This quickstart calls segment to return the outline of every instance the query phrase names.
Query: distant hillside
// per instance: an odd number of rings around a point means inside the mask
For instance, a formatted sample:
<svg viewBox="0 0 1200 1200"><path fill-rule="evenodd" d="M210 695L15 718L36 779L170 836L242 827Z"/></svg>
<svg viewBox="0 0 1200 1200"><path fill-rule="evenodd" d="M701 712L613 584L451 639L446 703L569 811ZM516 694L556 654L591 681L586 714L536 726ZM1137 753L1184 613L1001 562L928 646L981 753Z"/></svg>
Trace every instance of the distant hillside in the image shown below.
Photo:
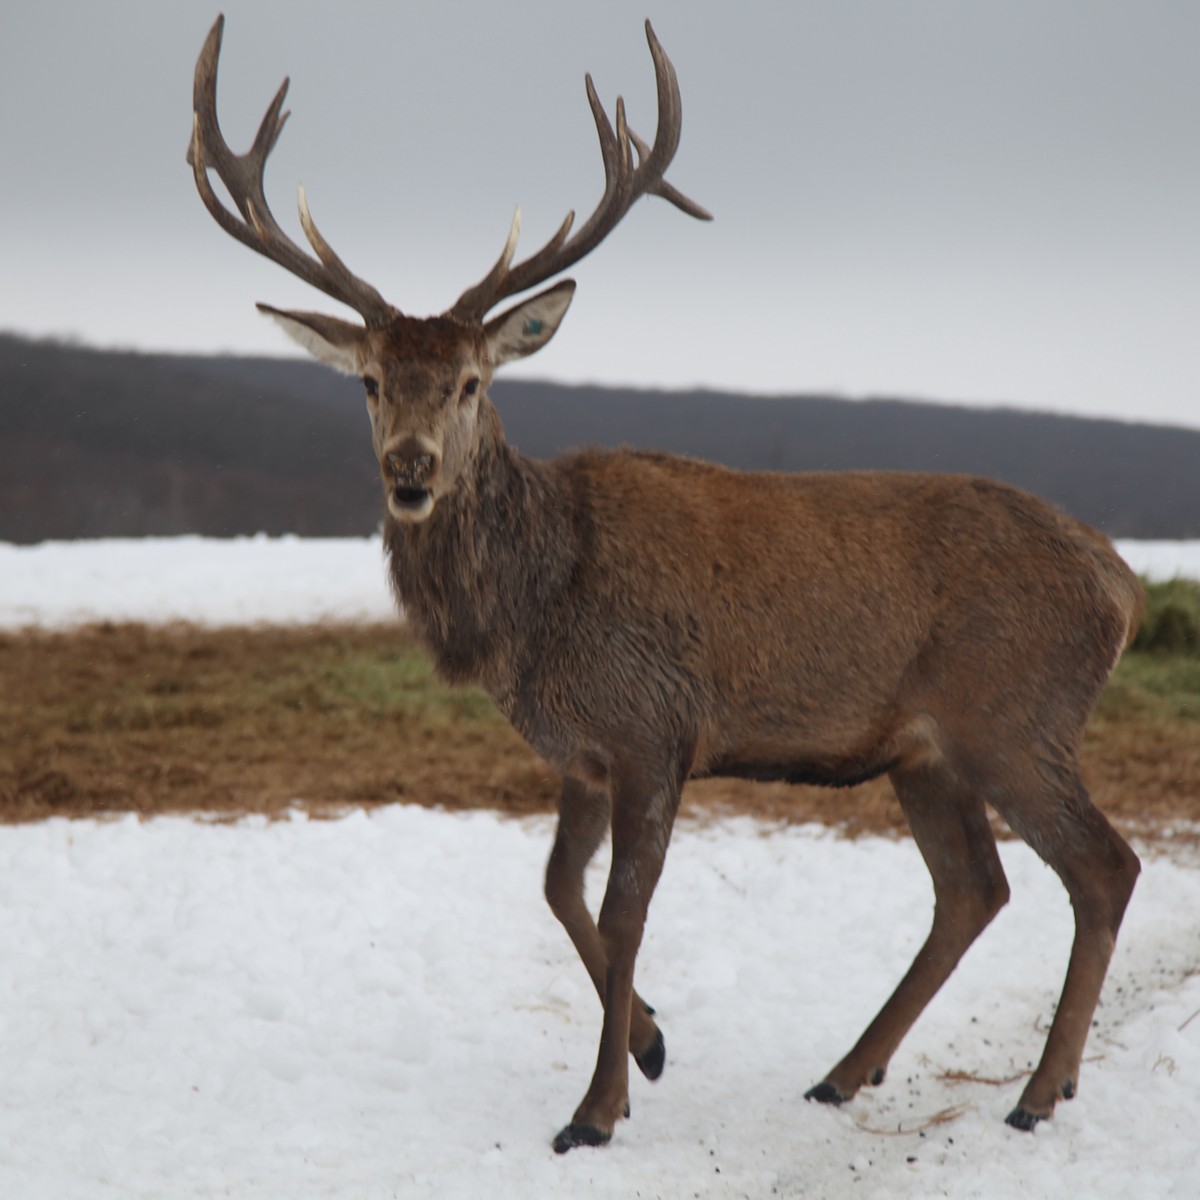
<svg viewBox="0 0 1200 1200"><path fill-rule="evenodd" d="M27 542L56 538L192 533L229 535L259 532L330 536L369 533L381 519L381 500L359 384L303 361L147 355L97 351L0 335L0 541ZM1200 431L1000 410L982 410L890 400L850 401L832 397L752 398L717 392L665 393L499 380L491 390L511 441L527 453L544 458L571 446L623 444L672 450L743 468L779 470L874 468L968 472L1009 481L1041 495L1116 537L1200 538Z"/></svg>

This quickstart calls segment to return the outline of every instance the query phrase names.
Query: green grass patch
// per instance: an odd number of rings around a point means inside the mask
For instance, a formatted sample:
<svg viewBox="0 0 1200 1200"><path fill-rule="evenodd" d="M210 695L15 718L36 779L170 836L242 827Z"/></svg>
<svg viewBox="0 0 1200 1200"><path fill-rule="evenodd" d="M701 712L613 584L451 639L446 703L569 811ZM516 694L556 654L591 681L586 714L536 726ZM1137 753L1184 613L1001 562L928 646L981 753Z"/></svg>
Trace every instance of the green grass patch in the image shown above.
<svg viewBox="0 0 1200 1200"><path fill-rule="evenodd" d="M350 707L378 718L408 716L436 722L459 720L502 720L491 701L481 690L473 688L450 688L437 679L427 655L413 644L392 649L365 649L348 647L319 664L312 684L323 703L333 707Z"/></svg>
<svg viewBox="0 0 1200 1200"><path fill-rule="evenodd" d="M1120 660L1097 710L1097 717L1110 721L1135 720L1150 724L1172 721L1195 721L1200 727L1200 657L1131 651Z"/></svg>
<svg viewBox="0 0 1200 1200"><path fill-rule="evenodd" d="M1169 581L1150 583L1143 579L1147 602L1146 613L1132 647L1134 651L1152 654L1181 655L1195 659L1200 657L1200 582L1185 578L1177 578Z"/></svg>
<svg viewBox="0 0 1200 1200"><path fill-rule="evenodd" d="M155 662L153 671L115 669L101 687L67 688L55 696L41 697L44 718L75 734L121 734L189 728L218 730L260 719L276 727L300 717L318 718L335 726L404 722L438 728L457 723L503 723L491 700L477 688L449 688L437 679L427 655L403 633L371 641L361 636L326 636L306 646L294 633L285 639L268 631L246 646L245 656L227 653L216 659L195 650L169 663ZM20 697L19 703L28 708L32 697Z"/></svg>
<svg viewBox="0 0 1200 1200"><path fill-rule="evenodd" d="M1200 722L1200 582L1181 578L1157 583L1143 582L1146 590L1147 612L1131 647L1118 664L1096 714L1103 721L1135 720L1151 725L1164 722Z"/></svg>

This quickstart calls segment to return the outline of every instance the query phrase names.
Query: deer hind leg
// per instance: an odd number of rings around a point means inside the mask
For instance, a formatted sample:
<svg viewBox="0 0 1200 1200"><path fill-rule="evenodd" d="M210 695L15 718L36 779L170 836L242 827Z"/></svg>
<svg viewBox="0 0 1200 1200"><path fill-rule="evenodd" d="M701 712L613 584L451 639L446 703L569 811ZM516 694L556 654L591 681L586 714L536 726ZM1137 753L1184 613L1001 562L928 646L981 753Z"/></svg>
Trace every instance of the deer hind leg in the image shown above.
<svg viewBox="0 0 1200 1200"><path fill-rule="evenodd" d="M580 781L565 779L560 796L558 829L545 874L545 896L552 911L567 932L583 963L603 1004L605 1000L608 959L599 931L587 907L584 892L584 872L606 834L610 817L610 801L606 792L589 788ZM633 992L628 1046L643 1074L652 1081L660 1077L665 1065L665 1042L653 1018L654 1010Z"/></svg>
<svg viewBox="0 0 1200 1200"><path fill-rule="evenodd" d="M903 1037L955 968L969 946L1008 900L1009 891L982 800L971 793L944 762L918 768L892 771L892 781L917 844L931 874L935 892L935 909L931 931L902 981L852 1049L805 1098L836 1105L853 1097L863 1085L882 1083L891 1058Z"/></svg>
<svg viewBox="0 0 1200 1200"><path fill-rule="evenodd" d="M604 967L601 994L605 1011L596 1066L589 1088L568 1125L555 1137L554 1148L559 1154L581 1145L602 1145L610 1139L617 1119L628 1114L628 1047L635 1045L636 1020L644 1020L657 1036L656 1027L633 990L634 968L650 900L660 875L679 800L682 781L681 775L659 776L657 772L626 769L613 771L612 814L612 864L597 926ZM661 1037L656 1040L661 1055Z"/></svg>
<svg viewBox="0 0 1200 1200"><path fill-rule="evenodd" d="M1058 1099L1073 1099L1086 1040L1122 918L1141 866L1136 855L1091 801L1073 766L1051 787L1052 805L1036 805L1023 798L1014 802L1008 794L994 803L1016 832L1057 872L1070 897L1075 917L1075 934L1063 989L1039 1065L1024 1089L1016 1108L1005 1118L1010 1126L1027 1132L1052 1113ZM1029 791L1021 797L1038 795Z"/></svg>

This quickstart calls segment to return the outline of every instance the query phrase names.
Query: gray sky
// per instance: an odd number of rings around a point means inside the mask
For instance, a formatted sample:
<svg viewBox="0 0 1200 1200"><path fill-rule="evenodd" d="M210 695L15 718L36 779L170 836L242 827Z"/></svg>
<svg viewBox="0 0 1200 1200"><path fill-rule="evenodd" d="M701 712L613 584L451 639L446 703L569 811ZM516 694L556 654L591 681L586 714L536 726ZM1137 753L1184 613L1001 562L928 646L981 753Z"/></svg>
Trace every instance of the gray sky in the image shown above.
<svg viewBox="0 0 1200 1200"><path fill-rule="evenodd" d="M557 339L516 373L559 380L727 388L774 394L813 390L1006 404L1200 426L1200 5L1189 0L927 0L923 2L622 0L524 3L229 0L218 109L230 144L243 151L279 81L290 74L292 118L266 173L273 210L299 241L294 188L303 181L316 222L345 260L400 307L417 315L442 310L495 259L516 202L523 207L525 252L547 238L571 206L583 217L599 198L603 175L581 77L590 69L607 107L623 92L633 127L649 140L655 120L652 67L640 23L649 14L681 77L684 139L668 178L716 214L711 226L692 221L656 198L640 202L605 244L572 271L581 287ZM191 69L220 0L8 0L0 18L0 328L145 349L290 353L282 334L254 312L253 301L337 311L337 306L225 236L203 209L183 160L191 125Z"/></svg>

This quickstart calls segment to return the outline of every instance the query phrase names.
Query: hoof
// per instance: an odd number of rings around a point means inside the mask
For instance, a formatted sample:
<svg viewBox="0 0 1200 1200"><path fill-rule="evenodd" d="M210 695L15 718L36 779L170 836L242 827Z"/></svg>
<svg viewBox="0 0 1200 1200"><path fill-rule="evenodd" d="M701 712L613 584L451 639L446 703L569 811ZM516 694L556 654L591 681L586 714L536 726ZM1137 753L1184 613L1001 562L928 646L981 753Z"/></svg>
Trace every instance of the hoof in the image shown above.
<svg viewBox="0 0 1200 1200"><path fill-rule="evenodd" d="M1006 1123L1013 1128L1023 1132L1032 1132L1040 1120L1045 1119L1043 1115L1034 1113L1020 1105L1006 1116Z"/></svg>
<svg viewBox="0 0 1200 1200"><path fill-rule="evenodd" d="M663 1036L660 1030L651 1046L643 1054L635 1056L635 1061L645 1077L652 1081L657 1080L662 1074L665 1064L665 1044Z"/></svg>
<svg viewBox="0 0 1200 1200"><path fill-rule="evenodd" d="M611 1133L604 1132L590 1125L572 1123L562 1129L554 1139L553 1146L555 1153L561 1154L580 1146L603 1146L611 1140Z"/></svg>
<svg viewBox="0 0 1200 1200"><path fill-rule="evenodd" d="M845 1102L846 1098L835 1085L828 1081L823 1081L808 1090L805 1094L805 1100L838 1106Z"/></svg>

